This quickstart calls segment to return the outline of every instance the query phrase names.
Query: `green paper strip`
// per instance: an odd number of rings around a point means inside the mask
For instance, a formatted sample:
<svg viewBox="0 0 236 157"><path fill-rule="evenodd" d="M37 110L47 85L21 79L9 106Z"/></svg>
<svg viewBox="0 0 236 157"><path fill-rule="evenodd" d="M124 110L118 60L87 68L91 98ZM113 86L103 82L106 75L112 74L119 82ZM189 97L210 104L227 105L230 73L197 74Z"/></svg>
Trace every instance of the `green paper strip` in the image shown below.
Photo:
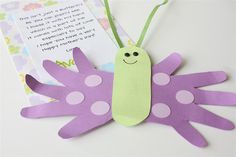
<svg viewBox="0 0 236 157"><path fill-rule="evenodd" d="M111 14L110 8L108 2L108 0L104 0L105 7L107 12L108 19L113 33L116 40L120 48L124 47L124 46L119 36L115 25Z"/></svg>
<svg viewBox="0 0 236 157"><path fill-rule="evenodd" d="M136 45L138 47L140 47L142 44L146 34L153 18L156 13L160 7L168 3L168 0L166 0L161 4L157 5L152 11L147 20L144 27L139 39Z"/></svg>
<svg viewBox="0 0 236 157"><path fill-rule="evenodd" d="M116 57L115 64L115 68L113 86L112 107L112 111L113 119L117 122L123 125L127 126L131 126L136 125L140 123L147 118L150 113L151 101L151 61L146 51L135 46L132 47L127 47L120 49Z"/></svg>

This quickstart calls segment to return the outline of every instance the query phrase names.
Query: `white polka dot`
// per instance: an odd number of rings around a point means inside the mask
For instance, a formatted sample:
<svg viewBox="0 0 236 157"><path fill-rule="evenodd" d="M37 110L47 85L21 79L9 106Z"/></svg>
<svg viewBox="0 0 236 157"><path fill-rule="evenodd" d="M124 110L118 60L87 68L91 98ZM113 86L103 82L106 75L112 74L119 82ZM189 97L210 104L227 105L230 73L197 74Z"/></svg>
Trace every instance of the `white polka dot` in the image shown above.
<svg viewBox="0 0 236 157"><path fill-rule="evenodd" d="M87 77L86 76L85 83L86 85L90 87L95 87L101 84L102 82L102 78L100 76L96 75L91 75Z"/></svg>
<svg viewBox="0 0 236 157"><path fill-rule="evenodd" d="M165 86L165 85L169 84L170 80L170 76L164 73L156 73L153 77L153 79L154 83L161 86Z"/></svg>
<svg viewBox="0 0 236 157"><path fill-rule="evenodd" d="M84 95L80 92L79 91L75 91L70 93L69 93L66 98L67 103L71 105L76 105L82 103L84 99Z"/></svg>
<svg viewBox="0 0 236 157"><path fill-rule="evenodd" d="M190 92L186 90L181 90L176 93L176 97L177 101L183 104L191 104L194 100L194 95Z"/></svg>
<svg viewBox="0 0 236 157"><path fill-rule="evenodd" d="M110 105L106 102L102 101L98 101L96 102L93 104L92 104L91 108L90 108L92 113L95 115L104 115L109 112L110 108Z"/></svg>
<svg viewBox="0 0 236 157"><path fill-rule="evenodd" d="M170 116L171 112L171 110L169 106L163 103L159 103L155 104L152 108L152 114L157 117L160 118L168 118L166 117Z"/></svg>

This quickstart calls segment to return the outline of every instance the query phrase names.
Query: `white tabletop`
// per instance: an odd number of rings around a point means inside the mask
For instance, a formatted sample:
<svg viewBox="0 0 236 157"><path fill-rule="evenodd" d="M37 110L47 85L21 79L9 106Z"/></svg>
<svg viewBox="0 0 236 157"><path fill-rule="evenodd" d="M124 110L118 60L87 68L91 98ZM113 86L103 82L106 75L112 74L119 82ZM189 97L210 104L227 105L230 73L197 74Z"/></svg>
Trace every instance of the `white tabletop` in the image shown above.
<svg viewBox="0 0 236 157"><path fill-rule="evenodd" d="M19 81L13 64L9 56L1 37L0 60L1 67L0 72L0 112L1 117L0 128L1 134L0 139L1 143L0 148L3 157L92 157L117 157L115 156L129 157L133 156L138 157L148 156L151 157L200 157L236 157L236 130L230 131L224 131L197 124L193 124L207 139L210 145L206 148L202 149L196 147L188 143L171 128L166 126L151 124L146 124L131 128L127 128L114 123L108 125L81 137L71 140L62 140L57 134L57 130L72 118L61 118L37 120L30 120L22 118L19 113L22 107L29 105ZM172 0L168 6L159 13L155 18L145 43L145 47L148 51L156 63L172 52L180 52L185 60L184 66L180 70L178 74L217 70L223 70L229 73L230 79L226 83L216 86L206 88L209 89L231 91L236 91L236 0ZM157 1L151 0L112 0L111 4L114 15L133 40L137 39L148 14ZM232 120L236 125L236 107L215 107L207 106L206 108L222 116Z"/></svg>

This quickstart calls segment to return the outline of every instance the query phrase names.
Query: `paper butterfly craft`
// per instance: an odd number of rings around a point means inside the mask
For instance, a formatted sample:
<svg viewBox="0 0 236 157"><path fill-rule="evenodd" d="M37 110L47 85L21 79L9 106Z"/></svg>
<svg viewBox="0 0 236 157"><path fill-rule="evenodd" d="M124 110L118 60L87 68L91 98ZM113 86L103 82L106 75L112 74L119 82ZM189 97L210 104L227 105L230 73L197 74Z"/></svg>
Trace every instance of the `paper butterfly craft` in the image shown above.
<svg viewBox="0 0 236 157"><path fill-rule="evenodd" d="M142 41L153 16L159 7L167 2L157 6L153 11L145 26L143 33L137 45L129 47L124 47L117 33L111 17L107 0L105 0L108 16L112 29L118 43L121 48L118 53L115 62L115 73L111 73L95 69L80 49L75 47L73 50L73 56L78 72L72 71L62 67L51 61L44 61L43 65L46 71L64 86L57 86L40 83L36 79L29 75L26 76L26 84L35 92L52 98L56 100L49 103L31 107L24 108L21 113L23 117L32 118L39 118L65 116L73 116L75 118L63 127L59 132L60 137L67 139L78 136L108 123L113 120L125 126L131 126L146 122L158 123L171 126L182 136L188 141L194 145L199 147L203 147L207 146L207 142L203 136L190 124L190 121L225 130L233 130L234 124L230 121L206 110L199 105L203 104L232 106L236 104L236 93L209 91L198 89L201 87L218 84L226 80L227 78L226 74L222 71L180 75L173 75L181 65L182 60L180 55L176 53L171 54L171 55L158 64L151 66L151 62L146 51L140 48Z"/></svg>

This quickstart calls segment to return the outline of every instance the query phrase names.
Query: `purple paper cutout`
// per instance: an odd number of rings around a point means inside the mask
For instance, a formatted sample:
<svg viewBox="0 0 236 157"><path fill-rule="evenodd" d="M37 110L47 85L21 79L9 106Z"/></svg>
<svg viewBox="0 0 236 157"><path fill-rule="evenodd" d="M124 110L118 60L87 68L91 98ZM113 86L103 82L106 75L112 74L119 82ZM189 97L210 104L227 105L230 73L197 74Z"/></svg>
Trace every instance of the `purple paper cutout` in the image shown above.
<svg viewBox="0 0 236 157"><path fill-rule="evenodd" d="M33 118L56 117L59 116L76 116L76 118L70 122L64 127L59 131L59 135L63 138L69 138L77 136L102 125L110 121L112 118L110 110L105 114L98 116L91 112L92 105L98 102L103 101L110 105L111 103L112 92L113 74L96 70L88 61L80 49L76 48L74 50L74 59L77 66L80 72L75 72L65 69L61 67L55 63L50 61L44 61L44 67L49 74L65 86L56 86L43 84L39 82L29 75L26 76L26 82L33 91L46 96L56 99L56 101L41 105L26 108L22 110L22 114L24 117ZM67 96L73 92L77 92L75 91L83 93L84 99L81 103L73 105L69 104L66 100ZM84 83L86 78L93 75L100 76L103 80L99 86L92 87L88 86Z"/></svg>
<svg viewBox="0 0 236 157"><path fill-rule="evenodd" d="M172 75L180 67L182 60L179 54L174 53L158 64L153 66L152 97L152 110L145 122L153 122L171 126L182 136L188 141L194 145L199 147L203 147L207 146L207 142L203 136L188 122L191 121L225 130L230 130L234 128L234 124L230 121L214 114L199 106L202 104L231 106L236 105L236 93L207 91L197 88L220 83L227 79L226 73L220 71L216 72L211 72L183 75ZM57 101L35 106L22 109L22 116L29 118L39 118L63 116L76 116L73 120L67 124L59 131L59 135L63 138L70 138L75 137L106 124L112 120L111 105L112 93L113 77L112 73L96 70L90 63L86 57L78 47L73 50L74 60L79 72L74 72L64 68L50 61L45 61L43 66L49 74L65 86L57 86L42 84L29 75L26 76L26 84L35 92L55 99ZM81 102L77 99L73 100L74 104L69 104L67 98L74 92L81 93ZM90 85L86 85L86 80L91 77L89 81ZM95 82L96 86L89 86ZM100 80L93 76L99 76Z"/></svg>
<svg viewBox="0 0 236 157"><path fill-rule="evenodd" d="M220 117L200 107L199 104L222 105L236 105L236 93L205 91L196 88L211 85L220 83L228 79L225 73L220 71L218 72L210 72L193 74L183 75L173 75L174 72L180 67L182 60L180 55L174 53L168 57L163 61L153 67L153 76L159 73L164 73L170 76L170 83L164 86L156 84L153 80L152 87L152 105L156 104L161 103L168 105L171 113L168 117L164 118L160 118L152 114L148 117L146 121L150 122L159 123L172 126L177 132L187 140L194 145L199 147L203 147L207 146L207 142L204 138L189 122L190 121L199 123L221 129L226 130L230 130L234 128L234 124L228 120ZM188 97L181 96L181 101L179 102L177 98L179 92ZM193 98L190 98L192 94Z"/></svg>

